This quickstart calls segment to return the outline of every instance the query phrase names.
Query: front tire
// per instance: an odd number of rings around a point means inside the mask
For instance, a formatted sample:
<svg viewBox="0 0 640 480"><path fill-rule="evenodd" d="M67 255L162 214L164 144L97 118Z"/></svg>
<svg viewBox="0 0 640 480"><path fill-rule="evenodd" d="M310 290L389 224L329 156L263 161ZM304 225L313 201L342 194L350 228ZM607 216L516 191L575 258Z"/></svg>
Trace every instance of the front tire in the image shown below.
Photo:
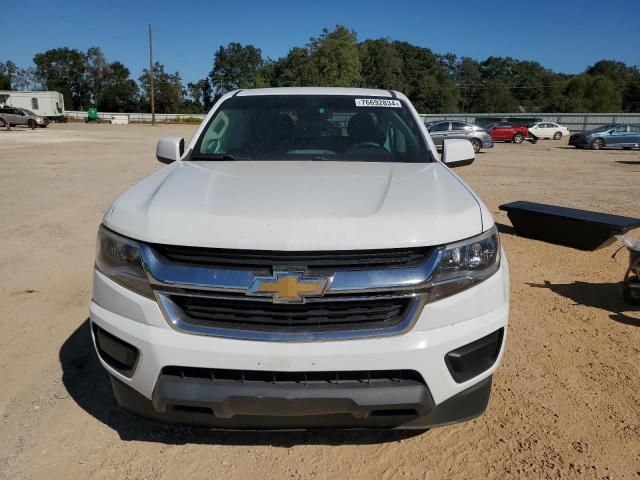
<svg viewBox="0 0 640 480"><path fill-rule="evenodd" d="M600 138L597 138L593 140L591 144L591 149L594 150L599 150L603 149L605 145L604 140Z"/></svg>
<svg viewBox="0 0 640 480"><path fill-rule="evenodd" d="M517 144L521 144L523 142L524 136L520 133L516 133L513 137L512 139L513 143Z"/></svg>
<svg viewBox="0 0 640 480"><path fill-rule="evenodd" d="M553 138L555 140L560 140L562 137L562 133L558 131L554 133Z"/></svg>
<svg viewBox="0 0 640 480"><path fill-rule="evenodd" d="M480 151L481 147L481 143L479 140L475 139L471 139L470 141L473 147L474 151L474 153L478 153Z"/></svg>
<svg viewBox="0 0 640 480"><path fill-rule="evenodd" d="M2 119L0 119L0 128L6 127L6 122Z"/></svg>

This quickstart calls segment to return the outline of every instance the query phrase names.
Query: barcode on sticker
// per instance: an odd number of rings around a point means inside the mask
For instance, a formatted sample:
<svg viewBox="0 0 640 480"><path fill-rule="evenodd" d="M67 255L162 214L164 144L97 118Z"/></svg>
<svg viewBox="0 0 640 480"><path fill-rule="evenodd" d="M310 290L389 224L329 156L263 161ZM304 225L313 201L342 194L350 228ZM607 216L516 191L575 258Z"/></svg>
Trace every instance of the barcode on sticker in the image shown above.
<svg viewBox="0 0 640 480"><path fill-rule="evenodd" d="M382 99L371 98L367 99L355 99L355 105L358 107L381 107L402 108L401 104L399 100L394 100Z"/></svg>

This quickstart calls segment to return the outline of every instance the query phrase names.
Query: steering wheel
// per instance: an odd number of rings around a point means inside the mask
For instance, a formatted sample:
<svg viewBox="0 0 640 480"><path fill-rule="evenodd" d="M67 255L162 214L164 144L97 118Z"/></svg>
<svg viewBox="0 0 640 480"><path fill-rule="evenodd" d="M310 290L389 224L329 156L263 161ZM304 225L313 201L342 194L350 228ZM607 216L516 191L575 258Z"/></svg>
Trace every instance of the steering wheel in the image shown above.
<svg viewBox="0 0 640 480"><path fill-rule="evenodd" d="M387 152L386 148L373 141L362 141L364 142L359 142L352 145L348 148L349 152L357 150L372 148L380 150Z"/></svg>

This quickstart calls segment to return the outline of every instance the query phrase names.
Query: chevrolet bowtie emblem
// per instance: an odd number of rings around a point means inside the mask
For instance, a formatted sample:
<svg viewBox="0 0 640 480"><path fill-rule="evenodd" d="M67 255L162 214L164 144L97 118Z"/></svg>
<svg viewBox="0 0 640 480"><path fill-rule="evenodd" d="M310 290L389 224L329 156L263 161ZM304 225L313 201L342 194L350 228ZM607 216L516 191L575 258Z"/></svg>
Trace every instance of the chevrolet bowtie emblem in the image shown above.
<svg viewBox="0 0 640 480"><path fill-rule="evenodd" d="M302 272L275 272L273 276L267 277L256 276L253 281L247 293L250 295L263 296L272 296L274 303L303 302L305 297L323 295L330 279L326 277L305 277Z"/></svg>

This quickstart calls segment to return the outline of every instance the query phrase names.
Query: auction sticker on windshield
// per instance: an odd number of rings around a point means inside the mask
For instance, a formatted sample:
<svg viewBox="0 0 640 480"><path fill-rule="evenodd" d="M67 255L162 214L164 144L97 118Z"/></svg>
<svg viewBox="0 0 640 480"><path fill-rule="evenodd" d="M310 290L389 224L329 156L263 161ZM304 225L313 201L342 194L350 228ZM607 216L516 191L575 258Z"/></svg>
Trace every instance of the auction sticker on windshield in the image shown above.
<svg viewBox="0 0 640 480"><path fill-rule="evenodd" d="M358 107L380 107L403 108L399 100L392 100L382 99L371 98L367 99L355 99L355 105Z"/></svg>

